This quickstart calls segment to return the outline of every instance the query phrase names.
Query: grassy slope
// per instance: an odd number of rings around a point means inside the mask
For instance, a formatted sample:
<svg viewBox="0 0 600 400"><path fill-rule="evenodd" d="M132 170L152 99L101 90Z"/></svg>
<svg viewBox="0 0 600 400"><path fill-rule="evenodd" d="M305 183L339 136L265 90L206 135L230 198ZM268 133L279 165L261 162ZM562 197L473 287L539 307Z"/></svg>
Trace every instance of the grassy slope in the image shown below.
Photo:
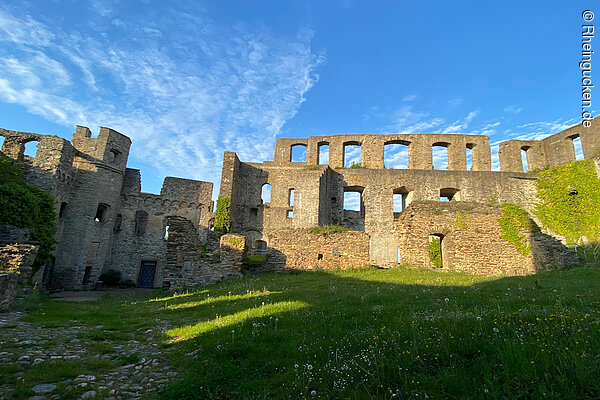
<svg viewBox="0 0 600 400"><path fill-rule="evenodd" d="M158 291L134 294L122 299L110 298L94 303L65 303L43 300L26 319L46 325L67 327L73 324L103 325L113 330L116 339L158 325L167 327L163 345L171 354L171 362L185 376L167 388L161 395L165 399L295 398L390 399L395 398L507 398L536 399L546 398L579 399L600 397L600 270L579 268L543 273L532 277L481 278L468 275L398 268L391 270L375 269L266 275L225 282L211 287L174 296Z"/></svg>

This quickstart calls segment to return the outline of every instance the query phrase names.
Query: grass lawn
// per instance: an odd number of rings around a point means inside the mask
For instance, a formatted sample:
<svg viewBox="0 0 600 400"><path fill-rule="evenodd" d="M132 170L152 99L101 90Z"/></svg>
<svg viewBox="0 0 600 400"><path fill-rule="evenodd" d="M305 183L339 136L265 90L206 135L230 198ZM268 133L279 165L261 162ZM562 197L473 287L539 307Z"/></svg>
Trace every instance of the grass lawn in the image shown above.
<svg viewBox="0 0 600 400"><path fill-rule="evenodd" d="M397 268L389 270L369 269L326 272L273 273L224 282L207 288L173 294L159 290L108 297L93 303L64 303L43 298L29 303L27 321L66 329L73 324L93 326L101 324L112 334L106 340L123 340L145 329L163 328L160 347L180 375L158 395L163 399L402 399L487 398L514 399L600 399L600 268L572 268L525 277L483 278L464 274ZM102 351L102 340L93 339L100 343L95 351Z"/></svg>

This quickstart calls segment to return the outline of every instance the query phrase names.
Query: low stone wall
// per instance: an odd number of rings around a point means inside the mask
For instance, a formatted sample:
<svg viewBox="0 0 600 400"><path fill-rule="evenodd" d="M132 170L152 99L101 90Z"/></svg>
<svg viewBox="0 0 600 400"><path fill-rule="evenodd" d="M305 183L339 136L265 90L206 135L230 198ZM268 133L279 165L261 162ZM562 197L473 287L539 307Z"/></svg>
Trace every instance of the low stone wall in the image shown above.
<svg viewBox="0 0 600 400"><path fill-rule="evenodd" d="M497 220L503 215L502 208L473 203L457 202L442 203L438 202L420 202L416 205L410 205L401 215L397 222L398 244L401 256L401 262L420 267L433 268L429 253L429 235L442 235L442 252L443 266L441 270L465 272L484 276L505 275L528 275L544 269L555 268L576 263L577 258L573 251L551 236L536 232L520 231L527 239L527 245L531 247L531 251L527 256L523 256L512 243L501 238L503 231Z"/></svg>
<svg viewBox="0 0 600 400"><path fill-rule="evenodd" d="M223 250L223 238L221 242L222 259L216 258L204 253L202 249L203 245L192 222L182 217L168 217L169 231L167 246L166 264L164 268L163 288L168 289L206 285L217 282L225 278L241 276L241 255L235 257L230 254L228 249ZM241 244L243 249L245 244L242 237Z"/></svg>
<svg viewBox="0 0 600 400"><path fill-rule="evenodd" d="M310 233L310 229L286 229L273 232L269 235L267 264L274 269L288 268L309 270L318 268L323 269L343 269L364 267L369 265L369 235L363 232L351 231L332 233L326 235Z"/></svg>
<svg viewBox="0 0 600 400"><path fill-rule="evenodd" d="M6 309L11 305L16 293L17 287L18 278L18 274L12 273L0 273L0 309Z"/></svg>

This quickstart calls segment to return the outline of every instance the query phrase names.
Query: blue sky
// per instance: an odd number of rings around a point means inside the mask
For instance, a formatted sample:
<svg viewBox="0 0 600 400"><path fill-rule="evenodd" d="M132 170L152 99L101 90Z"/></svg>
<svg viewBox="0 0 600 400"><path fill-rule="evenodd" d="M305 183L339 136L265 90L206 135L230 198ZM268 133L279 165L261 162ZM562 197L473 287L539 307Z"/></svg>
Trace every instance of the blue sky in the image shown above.
<svg viewBox="0 0 600 400"><path fill-rule="evenodd" d="M236 151L243 161L271 160L276 138L351 133L463 133L488 135L495 151L498 142L513 138L540 138L580 122L581 11L594 8L591 1L488 2L404 1L177 1L3 1L0 5L0 127L71 137L75 125L87 125L96 135L100 125L110 127L133 138L129 166L142 169L143 191L158 192L165 175L213 181L217 195L223 151Z"/></svg>

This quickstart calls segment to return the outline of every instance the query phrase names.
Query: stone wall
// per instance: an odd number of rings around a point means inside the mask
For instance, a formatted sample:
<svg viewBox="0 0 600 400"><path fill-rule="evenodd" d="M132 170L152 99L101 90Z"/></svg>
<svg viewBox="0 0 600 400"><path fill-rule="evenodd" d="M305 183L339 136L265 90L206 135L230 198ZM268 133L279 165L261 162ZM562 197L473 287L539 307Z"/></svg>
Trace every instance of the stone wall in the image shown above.
<svg viewBox="0 0 600 400"><path fill-rule="evenodd" d="M326 234L311 233L309 229L284 229L269 233L267 263L274 269L283 269L284 267L294 269L342 269L364 267L370 265L369 254L369 237L365 232L350 231Z"/></svg>
<svg viewBox="0 0 600 400"><path fill-rule="evenodd" d="M0 135L5 138L1 151L13 159L24 162L24 179L29 184L49 192L55 199L55 210L58 215L56 237L57 244L52 259L43 272L43 285L51 290L68 289L91 289L102 272L111 269L119 270L124 278L137 282L141 260L156 259L161 267L156 280L157 286L162 283L162 266L166 264L165 218L169 216L180 216L191 221L199 238L206 242L212 217L212 183L170 177L166 178L160 195L142 193L140 171L126 168L131 141L128 137L103 126L95 138L87 127L77 126L71 141L54 136L0 129ZM135 216L139 212L148 213L146 232L136 231ZM36 157L24 156L25 144L32 141L38 142ZM101 217L97 218L102 207Z"/></svg>
<svg viewBox="0 0 600 400"><path fill-rule="evenodd" d="M12 302L17 290L18 284L25 284L31 275L33 263L39 249L39 242L29 240L30 233L26 228L22 228L11 226L0 225L0 309L8 308Z"/></svg>
<svg viewBox="0 0 600 400"><path fill-rule="evenodd" d="M429 245L430 235L439 235L442 239L442 254L443 266L440 270L466 272L481 275L528 275L544 269L555 268L577 263L577 258L573 251L551 236L536 232L523 231L519 232L527 237L527 243L531 248L531 252L524 257L513 244L501 238L503 231L497 220L503 215L502 208L475 203L453 202L442 203L426 202L411 204L397 221L398 248L401 256L401 262L425 268L434 268L429 255Z"/></svg>
<svg viewBox="0 0 600 400"><path fill-rule="evenodd" d="M197 233L192 223L185 218L174 216L166 219L170 227L167 243L167 254L162 287L166 289L171 289L211 284L228 277L241 277L241 256L232 257L229 249L224 249L221 244L221 259L213 255L213 249L202 250L204 243L199 240ZM245 242L241 240L242 250Z"/></svg>
<svg viewBox="0 0 600 400"><path fill-rule="evenodd" d="M575 138L580 138L584 159L590 159L595 157L600 149L600 117L596 117L591 122L591 127L585 127L579 124L540 140L510 140L499 144L499 160L502 171L524 171L521 150L525 150L529 170L542 169L546 167L554 167L575 161L575 150L573 142Z"/></svg>
<svg viewBox="0 0 600 400"><path fill-rule="evenodd" d="M17 289L18 275L13 273L0 273L0 310L9 308L13 301L16 294Z"/></svg>

